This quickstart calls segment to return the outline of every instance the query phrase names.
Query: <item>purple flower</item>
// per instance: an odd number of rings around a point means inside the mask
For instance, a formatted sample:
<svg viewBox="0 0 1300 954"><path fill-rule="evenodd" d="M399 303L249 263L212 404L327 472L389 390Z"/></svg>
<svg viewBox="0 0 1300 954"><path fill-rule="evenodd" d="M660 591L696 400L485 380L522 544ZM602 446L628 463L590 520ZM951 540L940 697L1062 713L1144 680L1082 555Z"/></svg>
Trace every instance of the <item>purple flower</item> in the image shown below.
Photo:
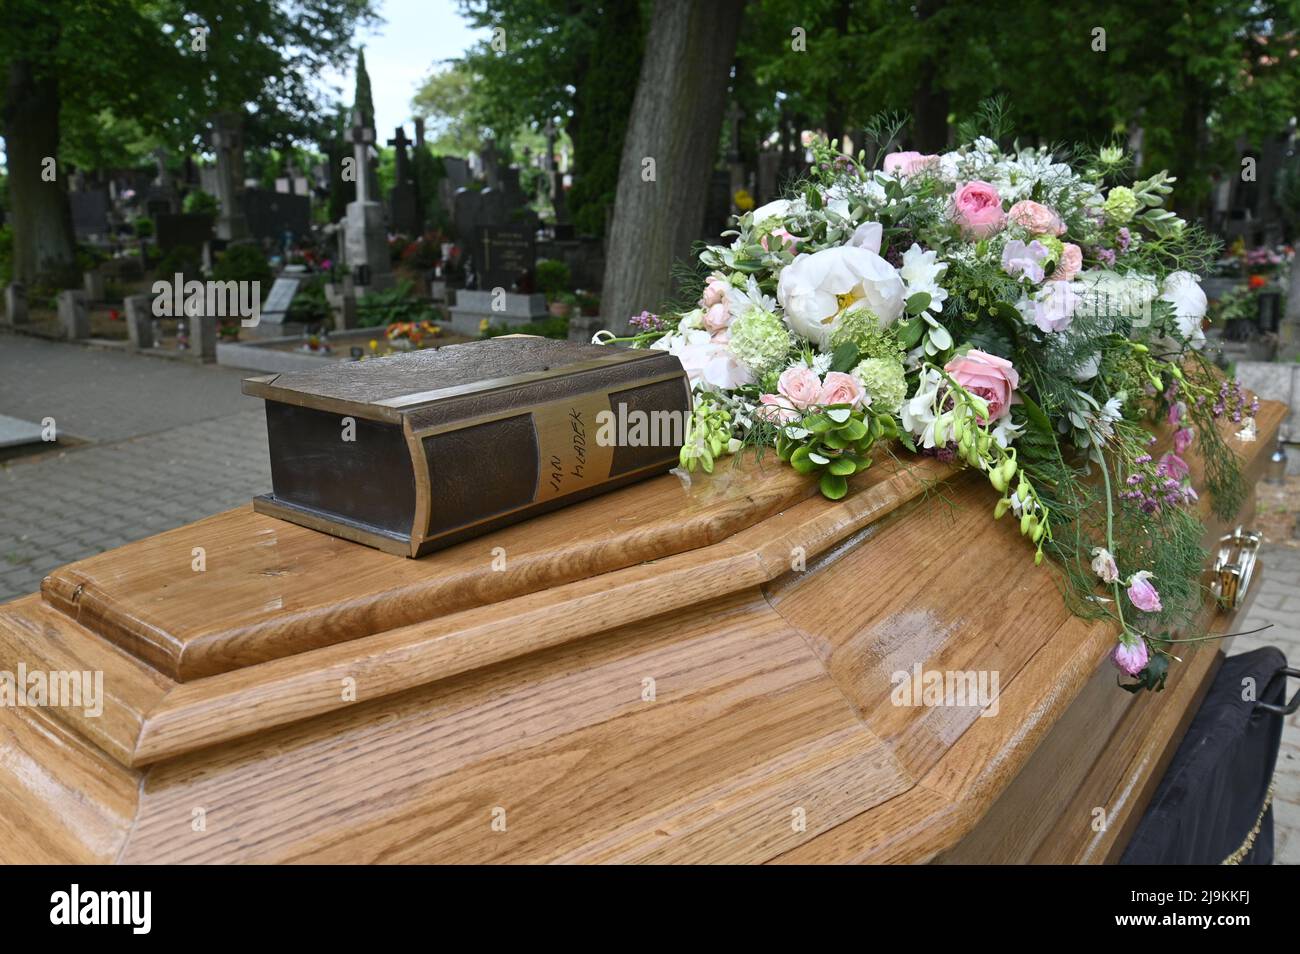
<svg viewBox="0 0 1300 954"><path fill-rule="evenodd" d="M1149 655L1145 640L1137 636L1132 646L1122 641L1116 645L1111 655L1112 663L1122 671L1131 676L1135 676L1145 668L1149 659Z"/></svg>
<svg viewBox="0 0 1300 954"><path fill-rule="evenodd" d="M1182 479L1188 476L1190 469L1186 462L1176 453L1171 452L1163 455L1157 466L1157 473L1167 478L1166 486L1172 483L1173 487L1178 487Z"/></svg>
<svg viewBox="0 0 1300 954"><path fill-rule="evenodd" d="M1029 298L1021 300L1018 306L1024 318L1045 333L1063 331L1070 325L1080 297L1072 290L1071 283L1063 281L1051 281L1042 289Z"/></svg>
<svg viewBox="0 0 1300 954"><path fill-rule="evenodd" d="M1172 427L1177 427L1180 423L1185 412L1185 405L1181 402L1176 402L1170 405L1168 413L1168 424Z"/></svg>
<svg viewBox="0 0 1300 954"><path fill-rule="evenodd" d="M1127 227L1122 227L1118 230L1117 237L1121 252L1127 252L1131 243L1131 234Z"/></svg>
<svg viewBox="0 0 1300 954"><path fill-rule="evenodd" d="M1050 255L1049 250L1036 239L1027 244L1020 240L1009 241L1004 248L1002 259L1002 268L1011 276L1028 280L1036 285L1044 279L1044 269L1041 263Z"/></svg>
<svg viewBox="0 0 1300 954"><path fill-rule="evenodd" d="M1173 440L1174 452L1179 455L1184 455L1194 439L1195 432L1192 428L1184 427L1175 432Z"/></svg>
<svg viewBox="0 0 1300 954"><path fill-rule="evenodd" d="M1119 574L1113 555L1106 548L1097 547L1092 550L1093 559L1091 565L1092 570L1100 577L1102 581L1108 584L1118 582Z"/></svg>
<svg viewBox="0 0 1300 954"><path fill-rule="evenodd" d="M1104 248L1097 248L1095 254L1097 259L1109 267L1115 265L1116 253L1112 250Z"/></svg>
<svg viewBox="0 0 1300 954"><path fill-rule="evenodd" d="M1152 576L1151 572L1145 570L1134 573L1130 580L1127 594L1130 600L1138 609L1149 613L1160 612L1162 608L1159 593L1148 581ZM1145 646L1143 652L1145 656Z"/></svg>

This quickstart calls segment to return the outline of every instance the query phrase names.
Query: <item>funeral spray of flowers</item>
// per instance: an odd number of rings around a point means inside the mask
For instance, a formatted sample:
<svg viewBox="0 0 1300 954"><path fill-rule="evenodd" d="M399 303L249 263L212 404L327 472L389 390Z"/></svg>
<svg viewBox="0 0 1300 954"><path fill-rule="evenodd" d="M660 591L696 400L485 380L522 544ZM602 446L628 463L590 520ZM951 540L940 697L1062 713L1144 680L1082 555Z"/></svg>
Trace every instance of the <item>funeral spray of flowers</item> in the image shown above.
<svg viewBox="0 0 1300 954"><path fill-rule="evenodd" d="M1203 491L1217 514L1231 516L1244 500L1238 462L1217 426L1226 416L1251 440L1255 405L1200 354L1207 301L1196 277L1215 261L1216 241L1164 207L1174 180L1162 172L1133 182L1124 151L1109 147L1067 162L1049 148L1006 148L983 136L941 156L893 151L877 170L823 142L814 143L812 175L783 198L741 215L727 245L706 247L699 255L694 298L678 313L635 317L632 337L595 339L667 350L681 359L695 390L695 410L680 459L684 468L712 471L718 459L750 445L771 445L789 466L816 479L828 499L844 497L850 476L871 466L874 444L891 437L910 451L961 462L984 473L997 495L992 517L1016 519L1039 564L1047 556L1063 570L1069 604L1081 616L1113 618L1120 634L1112 658L1133 688L1161 689L1177 641L1170 633L1201 605L1202 526L1192 506ZM1204 487L1193 488L1184 458L1194 441L1204 464ZM1152 424L1172 425L1172 448L1156 455Z"/></svg>

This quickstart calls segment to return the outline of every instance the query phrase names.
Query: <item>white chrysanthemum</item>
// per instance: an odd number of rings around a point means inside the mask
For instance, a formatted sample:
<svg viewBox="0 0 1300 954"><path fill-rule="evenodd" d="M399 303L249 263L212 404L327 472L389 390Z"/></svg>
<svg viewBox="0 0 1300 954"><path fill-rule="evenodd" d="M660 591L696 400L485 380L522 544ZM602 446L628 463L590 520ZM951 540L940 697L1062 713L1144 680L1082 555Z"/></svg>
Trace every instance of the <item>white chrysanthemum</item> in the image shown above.
<svg viewBox="0 0 1300 954"><path fill-rule="evenodd" d="M770 296L763 294L755 278L750 275L743 289L733 286L728 289L728 309L733 321L746 316L751 312L757 310L771 313L775 313L777 306L776 300Z"/></svg>
<svg viewBox="0 0 1300 954"><path fill-rule="evenodd" d="M947 263L937 261L937 251L923 251L918 244L914 243L904 254L902 266L899 270L899 274L906 286L906 298L921 292L931 295L928 309L936 313L941 313L943 303L948 297L948 292L939 283L939 278L947 271Z"/></svg>
<svg viewBox="0 0 1300 954"><path fill-rule="evenodd" d="M904 304L904 285L896 270L878 255L862 248L835 247L799 256L781 271L777 294L787 322L795 333L825 348L847 308L865 307L877 315L884 327L891 324L902 315Z"/></svg>

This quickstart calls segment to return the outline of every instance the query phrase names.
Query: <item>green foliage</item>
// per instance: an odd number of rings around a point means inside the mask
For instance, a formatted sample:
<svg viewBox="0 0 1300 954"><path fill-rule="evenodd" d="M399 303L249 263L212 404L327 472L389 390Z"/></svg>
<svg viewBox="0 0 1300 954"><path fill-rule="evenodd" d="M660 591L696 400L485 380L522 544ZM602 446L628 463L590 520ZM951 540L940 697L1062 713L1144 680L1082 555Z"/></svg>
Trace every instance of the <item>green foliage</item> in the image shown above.
<svg viewBox="0 0 1300 954"><path fill-rule="evenodd" d="M287 316L290 321L311 324L320 324L330 319L331 311L325 292L325 280L319 277L314 277L300 284L291 304Z"/></svg>
<svg viewBox="0 0 1300 954"><path fill-rule="evenodd" d="M229 246L219 257L213 268L213 281L258 281L262 283L262 288L268 292L273 278L273 273L267 259L257 245L250 243L243 243Z"/></svg>
<svg viewBox="0 0 1300 954"><path fill-rule="evenodd" d="M436 317L432 304L413 295L411 282L404 281L387 290L368 293L357 300L357 322L359 327L378 327L400 322L419 322Z"/></svg>
<svg viewBox="0 0 1300 954"><path fill-rule="evenodd" d="M220 208L220 200L209 193L196 189L186 195L182 204L182 211L187 214L200 214L214 218L218 215Z"/></svg>
<svg viewBox="0 0 1300 954"><path fill-rule="evenodd" d="M505 326L489 326L483 337L491 338L509 334L519 334L532 335L563 340L567 339L569 323L568 317L552 317L519 325Z"/></svg>
<svg viewBox="0 0 1300 954"><path fill-rule="evenodd" d="M542 259L536 263L536 283L538 291L546 295L548 300L552 300L560 293L569 290L571 280L570 271L566 263L559 260Z"/></svg>
<svg viewBox="0 0 1300 954"><path fill-rule="evenodd" d="M177 273L187 277L198 277L200 270L200 252L192 246L175 246L164 254L155 267L155 273L158 277L169 280Z"/></svg>
<svg viewBox="0 0 1300 954"><path fill-rule="evenodd" d="M847 405L828 405L806 414L796 423L779 430L776 442L778 455L799 473L818 477L820 492L829 499L840 499L847 493L849 477L870 467L872 462L870 452L877 439L898 436L898 430L892 414L880 414L870 409L855 409Z"/></svg>

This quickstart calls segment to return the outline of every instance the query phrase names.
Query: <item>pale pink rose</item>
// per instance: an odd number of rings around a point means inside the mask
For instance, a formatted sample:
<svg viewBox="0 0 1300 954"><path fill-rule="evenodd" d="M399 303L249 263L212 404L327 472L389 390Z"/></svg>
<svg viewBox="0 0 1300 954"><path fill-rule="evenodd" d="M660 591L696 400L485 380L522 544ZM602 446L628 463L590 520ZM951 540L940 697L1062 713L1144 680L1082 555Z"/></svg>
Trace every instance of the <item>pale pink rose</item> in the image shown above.
<svg viewBox="0 0 1300 954"><path fill-rule="evenodd" d="M944 368L959 385L987 402L990 420L998 418L1008 409L1018 385L1018 373L1009 360L973 348L966 355L952 359Z"/></svg>
<svg viewBox="0 0 1300 954"><path fill-rule="evenodd" d="M1113 664L1122 671L1131 676L1135 676L1147 666L1149 654L1144 638L1138 637L1134 645L1130 646L1123 643L1118 643L1112 652L1111 657Z"/></svg>
<svg viewBox="0 0 1300 954"><path fill-rule="evenodd" d="M1064 243L1059 261L1051 275L1051 279L1057 281L1072 281L1082 268L1082 253L1080 247L1072 243Z"/></svg>
<svg viewBox="0 0 1300 954"><path fill-rule="evenodd" d="M887 154L883 161L883 170L886 174L906 177L913 175L927 168L937 166L940 158L936 155L928 155L913 151L904 151Z"/></svg>
<svg viewBox="0 0 1300 954"><path fill-rule="evenodd" d="M773 250L769 243L769 239L775 239L781 250L787 250L797 254L798 242L790 232L783 227L778 227L760 239L760 244L764 250Z"/></svg>
<svg viewBox="0 0 1300 954"><path fill-rule="evenodd" d="M1134 606L1145 612L1158 612L1162 610L1162 606L1159 594L1152 584L1147 581L1153 576L1149 571L1139 571L1131 576L1127 594Z"/></svg>
<svg viewBox="0 0 1300 954"><path fill-rule="evenodd" d="M1190 446L1194 438L1195 434L1194 428L1184 427L1175 432L1173 439L1174 452L1178 455L1184 455Z"/></svg>
<svg viewBox="0 0 1300 954"><path fill-rule="evenodd" d="M707 309L719 304L727 304L729 300L729 294L730 284L724 279L714 274L707 279L702 298L700 302L700 307Z"/></svg>
<svg viewBox="0 0 1300 954"><path fill-rule="evenodd" d="M707 307L702 320L703 327L711 333L716 333L728 328L732 320L727 302L720 302Z"/></svg>
<svg viewBox="0 0 1300 954"><path fill-rule="evenodd" d="M1059 236L1065 233L1066 228L1058 214L1048 207L1032 200L1022 200L1012 205L1007 214L1008 218L1025 228L1032 234Z"/></svg>
<svg viewBox="0 0 1300 954"><path fill-rule="evenodd" d="M859 381L851 375L843 372L827 372L821 389L820 404L825 405L847 404L856 408L864 403L867 396Z"/></svg>
<svg viewBox="0 0 1300 954"><path fill-rule="evenodd" d="M792 407L787 399L777 394L762 394L760 398L760 405L755 411L756 416L773 424L780 425L792 423L800 418L800 413Z"/></svg>
<svg viewBox="0 0 1300 954"><path fill-rule="evenodd" d="M803 366L786 369L778 380L778 393L797 409L804 410L818 403L822 394L821 382L815 371L808 367Z"/></svg>
<svg viewBox="0 0 1300 954"><path fill-rule="evenodd" d="M966 236L973 238L983 238L992 235L1003 227L1005 219L999 194L994 186L981 180L974 180L962 186L953 196L950 214Z"/></svg>

